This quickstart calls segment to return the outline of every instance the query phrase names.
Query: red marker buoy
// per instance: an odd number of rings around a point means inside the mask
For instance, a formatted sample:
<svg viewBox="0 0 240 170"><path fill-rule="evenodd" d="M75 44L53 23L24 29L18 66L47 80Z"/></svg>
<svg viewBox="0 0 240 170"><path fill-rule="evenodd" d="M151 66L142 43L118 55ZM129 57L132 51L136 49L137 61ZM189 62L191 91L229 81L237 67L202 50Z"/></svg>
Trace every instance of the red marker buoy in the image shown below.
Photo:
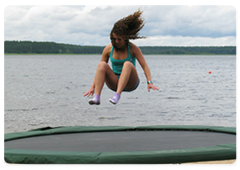
<svg viewBox="0 0 240 170"><path fill-rule="evenodd" d="M209 71L209 75L210 74L213 72Z"/></svg>

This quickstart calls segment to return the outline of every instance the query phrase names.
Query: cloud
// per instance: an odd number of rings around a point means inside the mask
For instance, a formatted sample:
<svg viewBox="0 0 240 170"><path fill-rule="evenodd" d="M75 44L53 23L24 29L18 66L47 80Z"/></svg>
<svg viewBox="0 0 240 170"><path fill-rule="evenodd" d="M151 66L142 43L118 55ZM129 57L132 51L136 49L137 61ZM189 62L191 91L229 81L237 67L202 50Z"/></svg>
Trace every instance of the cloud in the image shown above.
<svg viewBox="0 0 240 170"><path fill-rule="evenodd" d="M194 37L186 36L188 37L178 36L150 36L145 39L135 40L134 43L139 46L236 46L236 37L233 36L216 38L206 37Z"/></svg>
<svg viewBox="0 0 240 170"><path fill-rule="evenodd" d="M152 9L146 11L146 19L147 23L145 29L145 33L149 32L149 35L161 35L182 36L187 36L198 37L198 36L205 37L213 37L232 36L236 36L236 10L231 6L171 6L156 6Z"/></svg>
<svg viewBox="0 0 240 170"><path fill-rule="evenodd" d="M193 45L191 43L196 44L195 42L199 41L199 45L205 45L208 40L212 44L224 44L228 43L232 45L236 37L236 10L231 6L8 6L4 12L4 32L5 40L20 40L43 41L50 41L73 44L88 45L106 45L110 43L109 34L114 23L118 20L134 12L139 8L144 11L143 16L146 22L145 26L139 34L150 37L150 39L135 41L143 45L170 44L178 45L185 44Z"/></svg>

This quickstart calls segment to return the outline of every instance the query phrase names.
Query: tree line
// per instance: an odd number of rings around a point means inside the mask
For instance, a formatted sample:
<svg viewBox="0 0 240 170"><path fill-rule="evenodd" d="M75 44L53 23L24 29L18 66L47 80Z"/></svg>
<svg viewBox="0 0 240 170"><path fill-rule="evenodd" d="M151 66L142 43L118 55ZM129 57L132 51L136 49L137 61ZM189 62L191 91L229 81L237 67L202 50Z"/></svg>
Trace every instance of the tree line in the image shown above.
<svg viewBox="0 0 240 170"><path fill-rule="evenodd" d="M4 53L6 54L10 53L21 54L101 54L104 48L103 46L86 46L66 44L61 43L49 42L15 41L5 41L4 44ZM224 55L228 54L229 55L236 55L236 46L211 46L207 47L199 46L190 47L180 46L179 47L175 46L141 46L138 48L140 48L143 54L171 54L175 55L180 54L207 54Z"/></svg>

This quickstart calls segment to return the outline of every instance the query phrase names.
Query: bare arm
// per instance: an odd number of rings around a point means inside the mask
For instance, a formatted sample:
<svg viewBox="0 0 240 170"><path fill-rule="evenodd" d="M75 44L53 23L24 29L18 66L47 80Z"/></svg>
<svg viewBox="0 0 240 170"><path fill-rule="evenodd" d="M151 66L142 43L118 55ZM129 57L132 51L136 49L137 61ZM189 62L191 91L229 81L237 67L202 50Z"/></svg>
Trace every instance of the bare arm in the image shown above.
<svg viewBox="0 0 240 170"><path fill-rule="evenodd" d="M136 45L132 44L132 52L135 57L136 57L144 72L148 83L148 81L152 81L151 74L150 70L146 62L145 58L144 58L142 53L140 49ZM148 91L150 91L150 89L156 90L160 89L152 84L148 84Z"/></svg>

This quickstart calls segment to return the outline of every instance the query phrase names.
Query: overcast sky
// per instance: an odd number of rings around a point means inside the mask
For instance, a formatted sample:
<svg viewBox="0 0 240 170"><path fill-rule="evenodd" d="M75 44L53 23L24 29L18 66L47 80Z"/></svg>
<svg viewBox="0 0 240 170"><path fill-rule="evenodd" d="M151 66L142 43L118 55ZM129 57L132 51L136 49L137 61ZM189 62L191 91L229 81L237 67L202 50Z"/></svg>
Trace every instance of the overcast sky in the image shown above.
<svg viewBox="0 0 240 170"><path fill-rule="evenodd" d="M73 6L9 6L5 8L4 15L4 40L19 40L42 41L51 41L61 43L84 45L97 45L104 46L110 43L109 34L114 23L123 17L133 13L140 8L143 12L143 16L146 23L144 28L140 31L140 35L148 37L145 39L131 41L140 46L236 46L236 9L232 6L155 6L80 6Z"/></svg>

